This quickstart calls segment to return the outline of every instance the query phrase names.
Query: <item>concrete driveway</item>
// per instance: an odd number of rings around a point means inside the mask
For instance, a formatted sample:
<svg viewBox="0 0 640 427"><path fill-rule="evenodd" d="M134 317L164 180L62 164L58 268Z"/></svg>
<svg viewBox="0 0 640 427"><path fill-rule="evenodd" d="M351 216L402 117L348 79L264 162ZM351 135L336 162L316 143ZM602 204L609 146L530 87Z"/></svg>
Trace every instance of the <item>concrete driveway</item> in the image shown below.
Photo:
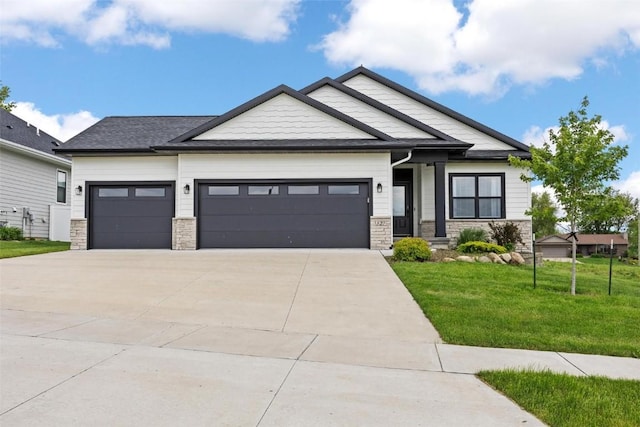
<svg viewBox="0 0 640 427"><path fill-rule="evenodd" d="M1 333L0 423L4 425L214 425L255 426L320 425L517 425L540 425L539 421L470 375L445 373L436 347L439 337L379 252L362 250L254 250L246 251L78 251L0 260Z"/></svg>

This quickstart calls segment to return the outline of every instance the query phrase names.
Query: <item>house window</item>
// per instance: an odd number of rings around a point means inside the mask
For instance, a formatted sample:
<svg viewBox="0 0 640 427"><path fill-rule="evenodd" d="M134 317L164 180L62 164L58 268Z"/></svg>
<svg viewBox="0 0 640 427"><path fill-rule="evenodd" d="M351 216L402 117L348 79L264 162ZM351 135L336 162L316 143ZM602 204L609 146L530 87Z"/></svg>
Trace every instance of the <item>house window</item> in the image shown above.
<svg viewBox="0 0 640 427"><path fill-rule="evenodd" d="M504 174L450 174L450 218L457 219L482 219L505 218Z"/></svg>
<svg viewBox="0 0 640 427"><path fill-rule="evenodd" d="M57 172L57 203L66 203L67 185L67 172L59 170Z"/></svg>

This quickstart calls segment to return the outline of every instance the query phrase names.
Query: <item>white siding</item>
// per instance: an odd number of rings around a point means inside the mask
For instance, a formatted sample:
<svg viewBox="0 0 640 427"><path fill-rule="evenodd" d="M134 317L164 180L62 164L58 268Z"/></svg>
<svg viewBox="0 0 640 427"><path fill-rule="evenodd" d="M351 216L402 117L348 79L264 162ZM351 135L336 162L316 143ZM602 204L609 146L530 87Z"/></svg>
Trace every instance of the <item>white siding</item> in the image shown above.
<svg viewBox="0 0 640 427"><path fill-rule="evenodd" d="M217 139L215 140L263 139L374 139L371 135L343 122L285 94L281 94L226 122L194 138L198 140Z"/></svg>
<svg viewBox="0 0 640 427"><path fill-rule="evenodd" d="M24 228L24 237L49 238L49 205L57 203L57 170L67 171L67 203L70 203L71 189L70 169L12 151L1 149L0 154L0 211L0 221L7 221L8 225L22 228L22 208L27 207L33 215L33 221ZM13 207L17 208L17 212L13 213Z"/></svg>
<svg viewBox="0 0 640 427"><path fill-rule="evenodd" d="M400 138L431 138L433 136L371 106L348 95L332 87L326 85L309 94L310 97L385 133L393 137Z"/></svg>
<svg viewBox="0 0 640 427"><path fill-rule="evenodd" d="M514 148L448 116L433 109L363 75L358 75L344 82L345 85L385 104L424 123L461 141L474 144L471 150L513 150Z"/></svg>
<svg viewBox="0 0 640 427"><path fill-rule="evenodd" d="M85 208L86 182L91 181L175 181L178 175L177 164L177 156L139 156L137 157L73 157L73 171L71 188L75 188L80 184L83 188L83 195L77 195L73 193L71 218L85 218ZM177 191L178 198L183 192Z"/></svg>
<svg viewBox="0 0 640 427"><path fill-rule="evenodd" d="M195 179L314 179L343 178L371 178L373 187L373 216L387 216L391 214L390 205L390 191L391 182L390 157L389 153L366 153L362 154L350 153L284 153L280 154L180 154L180 177L177 185L180 190L185 184L189 184L194 191L180 199L178 209L178 217L194 217ZM383 187L382 193L376 193L375 188L379 182Z"/></svg>

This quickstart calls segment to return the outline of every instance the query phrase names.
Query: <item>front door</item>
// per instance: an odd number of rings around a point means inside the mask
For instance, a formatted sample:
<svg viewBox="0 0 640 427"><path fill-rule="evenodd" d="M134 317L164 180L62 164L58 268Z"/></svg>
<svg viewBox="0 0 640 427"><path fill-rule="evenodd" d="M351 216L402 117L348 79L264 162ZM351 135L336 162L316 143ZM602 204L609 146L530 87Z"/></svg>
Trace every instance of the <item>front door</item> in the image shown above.
<svg viewBox="0 0 640 427"><path fill-rule="evenodd" d="M412 169L399 169L394 171L393 198L393 236L413 236L413 208L412 185Z"/></svg>

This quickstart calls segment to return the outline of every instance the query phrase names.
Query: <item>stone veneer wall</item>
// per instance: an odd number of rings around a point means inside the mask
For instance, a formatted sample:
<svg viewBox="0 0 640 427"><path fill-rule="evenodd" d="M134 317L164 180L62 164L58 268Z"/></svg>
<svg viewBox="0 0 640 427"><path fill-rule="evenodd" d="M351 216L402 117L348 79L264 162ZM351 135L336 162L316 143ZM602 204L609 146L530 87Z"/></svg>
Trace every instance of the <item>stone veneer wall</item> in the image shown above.
<svg viewBox="0 0 640 427"><path fill-rule="evenodd" d="M185 218L172 218L172 250L196 250L196 217L187 217Z"/></svg>
<svg viewBox="0 0 640 427"><path fill-rule="evenodd" d="M447 237L451 239L451 244L455 245L458 236L463 229L472 228L481 228L490 233L489 225L490 220L454 220L448 219L446 222L446 231ZM516 250L522 252L532 252L532 224L530 220L495 220L496 223L501 223L512 222L518 226L525 244L516 246ZM420 225L421 237L426 238L435 237L435 221L421 221Z"/></svg>
<svg viewBox="0 0 640 427"><path fill-rule="evenodd" d="M370 219L370 249L381 250L388 249L393 245L392 228L392 221L391 217L373 216Z"/></svg>
<svg viewBox="0 0 640 427"><path fill-rule="evenodd" d="M70 249L73 250L87 250L87 219L71 219L70 226L70 238L71 242Z"/></svg>

